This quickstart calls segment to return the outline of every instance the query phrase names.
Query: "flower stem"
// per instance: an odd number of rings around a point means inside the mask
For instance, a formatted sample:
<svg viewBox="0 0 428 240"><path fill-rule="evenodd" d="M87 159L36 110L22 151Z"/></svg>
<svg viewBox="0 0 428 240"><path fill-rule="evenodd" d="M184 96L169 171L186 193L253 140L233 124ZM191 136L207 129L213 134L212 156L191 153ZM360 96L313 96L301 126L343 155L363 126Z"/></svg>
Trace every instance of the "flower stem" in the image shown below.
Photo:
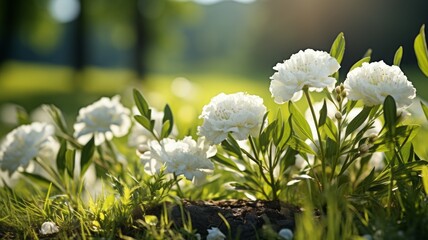
<svg viewBox="0 0 428 240"><path fill-rule="evenodd" d="M311 98L309 94L309 89L306 85L303 89L304 94L307 100L310 111L315 125L319 144L320 156L317 157L319 157L321 161L322 171L322 188L325 188L326 180L326 167L325 158L324 149L322 141L320 132L318 128L318 124L317 120L313 106Z"/></svg>

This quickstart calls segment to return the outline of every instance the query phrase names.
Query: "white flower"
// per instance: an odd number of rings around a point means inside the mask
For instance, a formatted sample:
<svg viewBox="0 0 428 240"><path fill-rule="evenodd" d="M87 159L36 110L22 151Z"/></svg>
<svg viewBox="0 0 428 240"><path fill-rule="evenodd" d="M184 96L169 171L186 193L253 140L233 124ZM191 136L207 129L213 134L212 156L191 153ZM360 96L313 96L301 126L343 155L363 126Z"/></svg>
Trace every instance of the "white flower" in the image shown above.
<svg viewBox="0 0 428 240"><path fill-rule="evenodd" d="M40 232L42 235L53 234L59 232L59 229L57 225L53 222L47 221L49 222L44 222L41 227Z"/></svg>
<svg viewBox="0 0 428 240"><path fill-rule="evenodd" d="M205 238L208 240L222 240L226 238L226 236L216 227L212 227L211 229L207 229L208 233L207 237Z"/></svg>
<svg viewBox="0 0 428 240"><path fill-rule="evenodd" d="M166 166L166 173L173 173L177 175L184 175L189 180L197 180L205 176L206 172L214 168L213 163L207 158L214 156L216 152L216 147L206 145L203 138L198 139L198 143L190 137L186 137L182 140L176 140L168 138L162 139L160 142L154 141L149 142L149 150L140 156L141 161L145 166L145 170L150 173L158 172L162 166Z"/></svg>
<svg viewBox="0 0 428 240"><path fill-rule="evenodd" d="M407 78L398 66L390 66L381 61L379 62L363 63L361 67L356 68L349 72L344 83L345 88L348 93L348 98L352 100L362 100L366 106L382 105L387 95L391 95L396 102L398 108L409 106L412 102L412 100L416 95L416 91L411 82L407 80Z"/></svg>
<svg viewBox="0 0 428 240"><path fill-rule="evenodd" d="M249 135L256 136L258 133L261 127L266 108L263 104L263 99L258 96L238 92L233 94L227 94L222 93L212 98L209 104L204 106L202 113L199 117L204 120L203 125L197 128L200 136L205 136L207 141L213 144L218 144L228 137L226 136L230 133L238 140L242 140L247 139Z"/></svg>
<svg viewBox="0 0 428 240"><path fill-rule="evenodd" d="M285 228L281 229L278 233L278 234L280 238L285 240L289 240L293 239L293 235L294 236L292 231L291 230L287 228Z"/></svg>
<svg viewBox="0 0 428 240"><path fill-rule="evenodd" d="M155 139L151 133L140 124L136 122L135 123L134 125L131 129L130 134L128 140L128 145L132 147L137 147L140 145L145 145L151 140L155 140ZM151 108L152 112L151 113L151 118L155 121L154 124L154 132L160 134L162 129L162 122L164 115L164 113L153 108ZM174 124L171 134L171 136L175 136L178 135L178 131L176 125ZM134 106L132 110L135 115L139 115L138 109Z"/></svg>
<svg viewBox="0 0 428 240"><path fill-rule="evenodd" d="M340 66L336 59L330 56L327 52L321 51L316 51L311 49L307 49L304 51L300 51L293 55L282 63L278 63L273 69L277 71L271 77L270 91L276 103L281 104L289 100L296 101L300 99L302 95L302 90L305 86L312 90L320 91L325 88L333 89L337 79L329 76L339 70Z"/></svg>
<svg viewBox="0 0 428 240"><path fill-rule="evenodd" d="M9 176L16 171L19 167L25 168L29 165L30 161L36 157L44 158L49 156L55 154L58 145L53 138L54 132L54 126L50 124L35 122L29 125L21 125L9 133L6 137L0 148L0 168L9 172Z"/></svg>
<svg viewBox="0 0 428 240"><path fill-rule="evenodd" d="M79 115L75 124L74 125L74 135L81 144L85 144L89 141L93 134L95 134L95 144L99 145L106 140L110 140L114 137L112 136L119 137L126 135L130 127L131 123L130 116L129 118L130 111L121 104L119 95L111 98L104 97L92 104L79 110Z"/></svg>

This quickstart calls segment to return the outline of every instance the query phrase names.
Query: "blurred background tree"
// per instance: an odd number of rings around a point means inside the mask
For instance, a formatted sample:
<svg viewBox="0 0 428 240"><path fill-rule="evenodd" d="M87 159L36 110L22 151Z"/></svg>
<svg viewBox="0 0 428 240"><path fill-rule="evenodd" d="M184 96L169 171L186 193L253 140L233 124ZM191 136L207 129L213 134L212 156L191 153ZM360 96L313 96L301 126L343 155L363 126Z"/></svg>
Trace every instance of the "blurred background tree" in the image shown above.
<svg viewBox="0 0 428 240"><path fill-rule="evenodd" d="M417 68L413 48L413 41L422 24L427 24L426 12L428 1L374 0L347 1L341 0L122 0L0 0L0 124L4 115L2 105L13 103L32 109L43 103L54 103L67 112L75 113L79 108L101 96L121 94L131 85L153 90L168 89L162 80L169 80L168 84L177 77L183 77L204 84L222 79L230 85L240 78L248 80L268 95L269 76L273 74L272 67L302 49L311 48L328 51L333 40L340 32L344 32L346 40L346 50L341 71L347 71L352 64L361 58L368 48L373 49L372 60L384 60L391 65L395 52L401 44L404 50L402 66L418 90L418 94L426 98L428 93L423 91L426 82ZM214 84L221 91L225 91L224 87Z"/></svg>

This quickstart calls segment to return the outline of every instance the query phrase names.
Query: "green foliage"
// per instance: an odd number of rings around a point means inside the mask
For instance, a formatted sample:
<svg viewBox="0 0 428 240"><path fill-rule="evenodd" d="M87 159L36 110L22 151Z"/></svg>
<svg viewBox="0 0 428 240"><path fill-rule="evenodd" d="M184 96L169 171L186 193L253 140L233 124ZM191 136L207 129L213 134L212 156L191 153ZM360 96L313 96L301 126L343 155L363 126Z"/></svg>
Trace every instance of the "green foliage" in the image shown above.
<svg viewBox="0 0 428 240"><path fill-rule="evenodd" d="M422 25L419 33L415 39L414 44L414 48L418 63L419 67L426 77L427 75L428 77L428 51L426 39L425 34L425 25Z"/></svg>

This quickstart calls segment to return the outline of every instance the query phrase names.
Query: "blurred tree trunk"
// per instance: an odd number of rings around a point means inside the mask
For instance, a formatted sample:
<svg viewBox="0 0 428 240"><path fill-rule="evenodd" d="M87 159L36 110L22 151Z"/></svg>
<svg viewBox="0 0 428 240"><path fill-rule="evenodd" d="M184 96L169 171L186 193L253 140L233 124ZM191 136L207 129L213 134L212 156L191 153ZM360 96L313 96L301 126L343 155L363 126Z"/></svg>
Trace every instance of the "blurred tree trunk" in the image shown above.
<svg viewBox="0 0 428 240"><path fill-rule="evenodd" d="M19 11L21 3L21 0L15 0L11 1L7 0L1 3L1 8L2 12L1 14L2 18L0 21L1 26L0 27L1 46L0 47L0 66L4 64L4 62L10 59L13 46L13 39L15 34L14 30L18 28L19 22Z"/></svg>
<svg viewBox="0 0 428 240"><path fill-rule="evenodd" d="M135 11L134 18L136 38L134 57L134 69L136 73L139 80L143 79L144 74L145 74L147 69L146 69L144 56L146 55L146 50L147 48L145 42L147 35L147 31L145 28L143 17L141 13L140 6L139 2L141 1L139 0L135 0Z"/></svg>
<svg viewBox="0 0 428 240"><path fill-rule="evenodd" d="M80 6L80 13L75 21L74 38L74 43L73 50L74 48L73 65L74 71L75 71L73 79L73 87L75 91L82 90L84 82L83 72L86 62L86 52L85 35L86 37L85 28L85 15L86 7L83 0L79 0Z"/></svg>

